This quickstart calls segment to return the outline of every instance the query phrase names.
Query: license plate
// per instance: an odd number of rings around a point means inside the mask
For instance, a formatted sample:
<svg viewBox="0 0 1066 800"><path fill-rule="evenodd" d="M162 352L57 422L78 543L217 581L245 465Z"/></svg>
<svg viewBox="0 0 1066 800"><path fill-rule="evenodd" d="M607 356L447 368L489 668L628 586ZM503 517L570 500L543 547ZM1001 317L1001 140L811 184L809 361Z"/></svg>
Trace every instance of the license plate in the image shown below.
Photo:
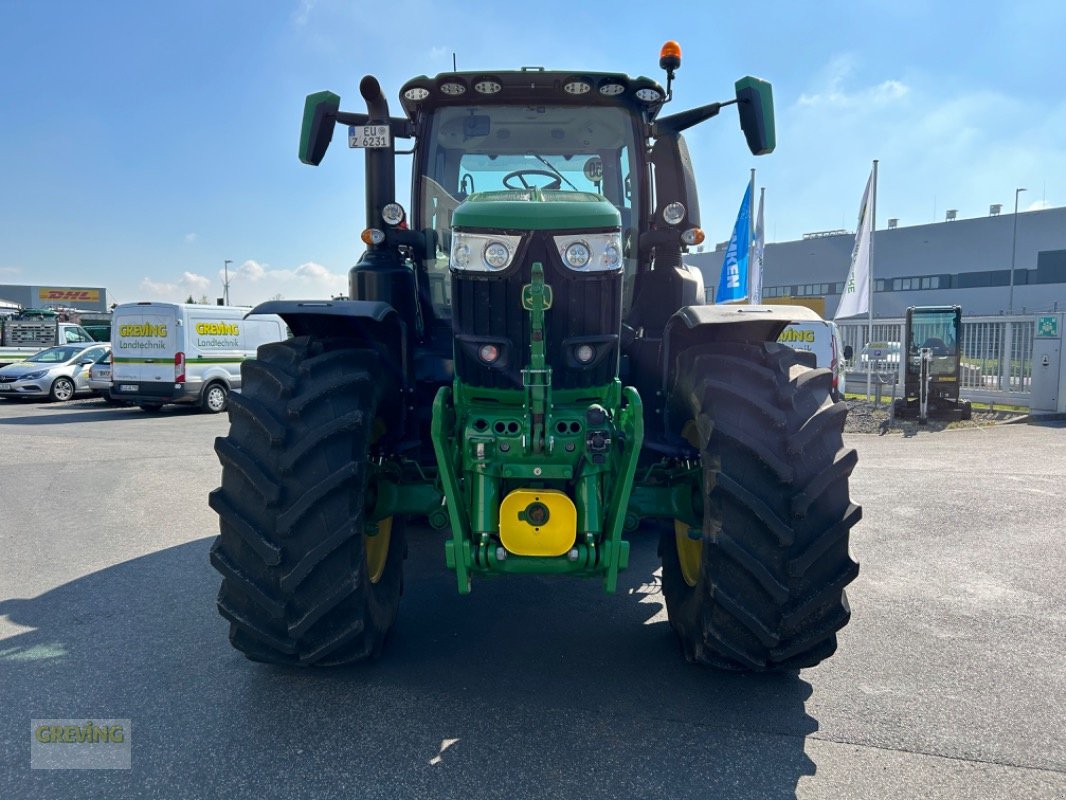
<svg viewBox="0 0 1066 800"><path fill-rule="evenodd" d="M124 384L120 384L118 387L118 391L125 392L136 392L138 388L136 385Z"/></svg>
<svg viewBox="0 0 1066 800"><path fill-rule="evenodd" d="M391 143L391 133L388 125L369 125L365 126L349 126L349 148L387 148Z"/></svg>

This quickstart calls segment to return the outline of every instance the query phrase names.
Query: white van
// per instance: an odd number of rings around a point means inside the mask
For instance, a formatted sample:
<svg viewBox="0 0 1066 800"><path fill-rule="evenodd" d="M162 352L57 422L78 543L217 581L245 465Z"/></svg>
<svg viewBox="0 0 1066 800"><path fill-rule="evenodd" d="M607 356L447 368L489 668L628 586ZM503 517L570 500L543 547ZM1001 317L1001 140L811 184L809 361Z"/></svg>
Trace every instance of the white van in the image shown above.
<svg viewBox="0 0 1066 800"><path fill-rule="evenodd" d="M247 316L247 308L153 302L121 304L114 309L111 329L112 357L111 396L114 400L131 402L146 410L157 410L167 403L197 404L206 412L217 413L227 409L229 391L240 391L240 364L247 358L254 357L258 346L285 339L288 332L283 321L275 315Z"/></svg>
<svg viewBox="0 0 1066 800"><path fill-rule="evenodd" d="M778 342L789 345L794 349L809 351L815 353L818 367L829 368L833 377L831 392L832 399L836 401L843 397L846 389L845 360L839 328L835 322L822 320L793 323L787 326L778 338Z"/></svg>

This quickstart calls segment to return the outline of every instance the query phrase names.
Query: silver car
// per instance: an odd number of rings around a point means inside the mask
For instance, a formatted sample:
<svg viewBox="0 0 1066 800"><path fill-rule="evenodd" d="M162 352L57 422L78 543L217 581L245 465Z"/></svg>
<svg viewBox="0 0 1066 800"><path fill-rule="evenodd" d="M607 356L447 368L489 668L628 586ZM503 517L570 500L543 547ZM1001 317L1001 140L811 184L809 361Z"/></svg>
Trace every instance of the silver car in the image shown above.
<svg viewBox="0 0 1066 800"><path fill-rule="evenodd" d="M95 343L62 345L46 349L20 362L0 368L0 398L27 397L46 397L52 401L63 402L73 399L77 394L91 392L88 381L90 367L110 354L110 345Z"/></svg>
<svg viewBox="0 0 1066 800"><path fill-rule="evenodd" d="M111 355L109 351L105 356L90 366L88 380L88 387L95 393L109 401L111 400L110 392L111 386Z"/></svg>

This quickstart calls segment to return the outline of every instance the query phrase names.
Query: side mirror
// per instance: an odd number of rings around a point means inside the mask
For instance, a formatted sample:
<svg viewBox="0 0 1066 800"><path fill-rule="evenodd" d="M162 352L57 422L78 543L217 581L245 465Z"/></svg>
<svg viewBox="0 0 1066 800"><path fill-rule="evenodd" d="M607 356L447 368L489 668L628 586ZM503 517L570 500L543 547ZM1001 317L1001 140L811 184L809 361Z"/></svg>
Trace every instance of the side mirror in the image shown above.
<svg viewBox="0 0 1066 800"><path fill-rule="evenodd" d="M772 153L776 146L776 137L773 104L772 88L769 82L750 76L746 76L735 83L736 94L741 128L745 135L750 150L753 155L760 155Z"/></svg>
<svg viewBox="0 0 1066 800"><path fill-rule="evenodd" d="M854 353L853 347L850 345L845 345L843 351L844 359L848 361L852 360Z"/></svg>
<svg viewBox="0 0 1066 800"><path fill-rule="evenodd" d="M339 110L340 100L339 96L328 91L323 91L306 96L299 149L299 160L305 164L317 166L323 158L332 138L336 116Z"/></svg>
<svg viewBox="0 0 1066 800"><path fill-rule="evenodd" d="M90 358L86 358L84 359L80 359L77 363L78 366L85 366L93 364L94 360Z"/></svg>

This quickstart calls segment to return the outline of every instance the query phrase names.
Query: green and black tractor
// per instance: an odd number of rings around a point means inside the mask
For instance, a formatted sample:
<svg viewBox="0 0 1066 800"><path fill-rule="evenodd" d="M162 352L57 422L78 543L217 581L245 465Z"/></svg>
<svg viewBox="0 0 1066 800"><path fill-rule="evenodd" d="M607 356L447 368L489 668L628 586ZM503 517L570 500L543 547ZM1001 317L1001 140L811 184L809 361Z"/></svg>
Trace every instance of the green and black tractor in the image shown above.
<svg viewBox="0 0 1066 800"><path fill-rule="evenodd" d="M628 562L632 537L658 536L666 606L686 659L727 669L761 671L812 666L833 653L850 613L844 588L859 572L849 553L849 531L862 515L847 489L857 454L842 445L846 404L830 399L832 375L776 339L788 323L817 316L798 306L706 305L701 277L681 257L703 239L693 168L682 132L735 104L750 152L765 155L776 146L771 86L753 77L737 80L735 98L663 116L681 49L669 42L660 56L667 83L621 74L543 70L453 72L410 80L399 90L403 116L393 117L376 78L361 80L366 113L340 111L338 96L325 91L307 97L300 146L300 160L317 166L339 125L366 155L366 251L350 272L350 300L267 302L254 311L282 315L294 338L265 346L242 369L242 393L231 398L229 434L215 442L223 479L209 499L221 522L210 558L223 577L218 603L234 646L253 660L294 665L337 665L376 656L398 612L407 535L443 535L442 557L463 595L483 576L552 575L598 578L611 593ZM396 140L410 140L412 195L407 210L395 198Z"/></svg>

